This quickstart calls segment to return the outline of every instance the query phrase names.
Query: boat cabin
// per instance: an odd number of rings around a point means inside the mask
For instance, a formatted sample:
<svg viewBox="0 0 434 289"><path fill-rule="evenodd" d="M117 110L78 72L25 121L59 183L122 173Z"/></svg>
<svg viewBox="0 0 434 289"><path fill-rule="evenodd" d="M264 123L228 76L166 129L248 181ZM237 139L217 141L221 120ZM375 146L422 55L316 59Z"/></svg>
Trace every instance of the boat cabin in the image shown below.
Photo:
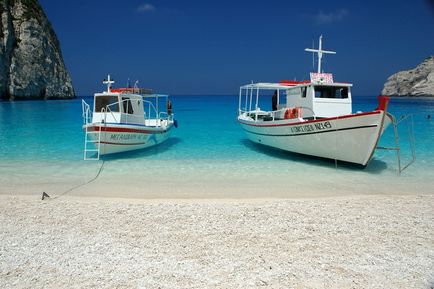
<svg viewBox="0 0 434 289"><path fill-rule="evenodd" d="M255 115L254 119L267 120L275 120L293 118L314 119L345 115L352 113L352 105L351 90L352 84L346 83L334 83L332 80L328 82L315 80L316 76L312 76L310 81L282 81L278 83L258 83L245 85L240 88L239 109L239 114L246 113L253 115L260 114L258 119ZM297 109L296 115L288 116L288 109ZM271 107L271 110L261 110L261 107Z"/></svg>
<svg viewBox="0 0 434 289"><path fill-rule="evenodd" d="M111 85L115 82L111 79L109 74L107 79L102 83L107 84L107 91L94 94L94 103L91 120L88 119L90 115L90 107L87 103L83 104L84 116L87 122L98 123L128 124L135 125L160 126L163 119L168 119L169 116L173 118L171 110L171 103L168 98L168 95L158 94L153 94L151 90L137 87L131 88L122 88L112 89ZM167 108L160 111L160 107ZM163 100L165 105L160 104Z"/></svg>
<svg viewBox="0 0 434 289"><path fill-rule="evenodd" d="M99 93L94 95L94 101L93 122L121 123L144 124L145 122L144 102L141 95L122 93Z"/></svg>
<svg viewBox="0 0 434 289"><path fill-rule="evenodd" d="M345 115L352 113L351 84L346 83L320 82L311 80L310 82L306 82L289 88L285 91L286 97L278 97L278 108L300 107L304 117L329 117ZM286 82L280 82L284 84Z"/></svg>

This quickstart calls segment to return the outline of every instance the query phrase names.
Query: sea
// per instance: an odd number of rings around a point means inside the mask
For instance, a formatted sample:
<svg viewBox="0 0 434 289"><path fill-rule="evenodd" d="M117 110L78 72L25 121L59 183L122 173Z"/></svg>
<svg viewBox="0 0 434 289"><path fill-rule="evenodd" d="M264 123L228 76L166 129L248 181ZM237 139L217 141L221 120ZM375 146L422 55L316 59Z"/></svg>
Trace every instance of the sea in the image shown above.
<svg viewBox="0 0 434 289"><path fill-rule="evenodd" d="M237 122L238 95L178 95L170 97L178 126L167 141L157 146L137 151L102 157L99 161L83 161L84 139L82 109L82 100L92 104L92 97L64 100L0 102L0 194L40 194L43 190L54 195L64 195L159 198L255 198L328 196L344 194L372 194L395 193L399 194L430 193L434 192L434 99L424 98L392 98L388 109L398 119L408 116L398 127L402 167L413 159L411 141L414 137L416 161L399 174L396 150L377 150L366 169L338 162L289 153L250 142ZM377 98L372 96L359 97L353 95L353 111L369 111L377 107ZM396 147L396 139L392 125L383 135L379 145L385 147Z"/></svg>

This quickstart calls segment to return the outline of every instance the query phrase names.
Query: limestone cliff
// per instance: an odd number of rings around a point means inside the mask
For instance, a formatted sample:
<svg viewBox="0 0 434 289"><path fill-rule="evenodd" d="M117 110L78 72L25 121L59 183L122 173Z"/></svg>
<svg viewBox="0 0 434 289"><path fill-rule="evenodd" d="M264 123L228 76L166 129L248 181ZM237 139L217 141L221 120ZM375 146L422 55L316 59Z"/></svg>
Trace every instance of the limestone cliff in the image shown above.
<svg viewBox="0 0 434 289"><path fill-rule="evenodd" d="M1 17L0 28L0 98L5 100L28 99L73 98L74 94L71 79L64 64L58 40L49 22L37 0L0 0L0 13Z"/></svg>
<svg viewBox="0 0 434 289"><path fill-rule="evenodd" d="M434 56L426 58L421 64L419 64L416 68L404 71L399 72L389 77L384 85L382 92L383 95L402 96L434 96Z"/></svg>

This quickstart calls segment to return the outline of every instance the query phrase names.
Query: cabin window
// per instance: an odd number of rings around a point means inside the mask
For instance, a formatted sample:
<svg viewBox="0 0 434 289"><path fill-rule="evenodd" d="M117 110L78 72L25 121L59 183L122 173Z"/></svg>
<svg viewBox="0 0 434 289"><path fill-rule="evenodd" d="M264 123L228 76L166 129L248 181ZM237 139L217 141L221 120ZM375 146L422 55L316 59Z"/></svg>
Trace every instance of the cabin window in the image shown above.
<svg viewBox="0 0 434 289"><path fill-rule="evenodd" d="M134 113L133 110L131 102L129 98L125 97L123 97L122 100L123 105L123 109L124 113L128 114L132 114Z"/></svg>
<svg viewBox="0 0 434 289"><path fill-rule="evenodd" d="M114 112L119 112L118 96L114 95L100 95L102 96L97 96L95 99L95 112L101 112L103 108L105 109L109 105L108 110Z"/></svg>
<svg viewBox="0 0 434 289"><path fill-rule="evenodd" d="M315 98L327 98L340 99L344 99L348 98L348 87L344 87L324 86L315 86Z"/></svg>
<svg viewBox="0 0 434 289"><path fill-rule="evenodd" d="M302 98L306 98L307 88L308 87L302 87L301 90L301 96Z"/></svg>

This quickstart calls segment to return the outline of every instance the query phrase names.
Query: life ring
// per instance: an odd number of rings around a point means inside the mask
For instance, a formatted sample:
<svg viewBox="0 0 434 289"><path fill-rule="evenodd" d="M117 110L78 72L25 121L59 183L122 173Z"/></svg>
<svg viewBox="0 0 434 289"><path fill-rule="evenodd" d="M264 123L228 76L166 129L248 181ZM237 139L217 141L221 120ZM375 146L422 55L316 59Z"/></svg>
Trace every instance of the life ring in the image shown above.
<svg viewBox="0 0 434 289"><path fill-rule="evenodd" d="M291 108L287 108L284 115L284 119L289 119L293 118L293 110Z"/></svg>
<svg viewBox="0 0 434 289"><path fill-rule="evenodd" d="M301 107L296 107L294 108L290 108L286 109L284 116L284 120L285 119L302 118L302 112Z"/></svg>
<svg viewBox="0 0 434 289"><path fill-rule="evenodd" d="M295 118L301 118L302 116L302 112L301 107L295 107L293 110L294 119Z"/></svg>

